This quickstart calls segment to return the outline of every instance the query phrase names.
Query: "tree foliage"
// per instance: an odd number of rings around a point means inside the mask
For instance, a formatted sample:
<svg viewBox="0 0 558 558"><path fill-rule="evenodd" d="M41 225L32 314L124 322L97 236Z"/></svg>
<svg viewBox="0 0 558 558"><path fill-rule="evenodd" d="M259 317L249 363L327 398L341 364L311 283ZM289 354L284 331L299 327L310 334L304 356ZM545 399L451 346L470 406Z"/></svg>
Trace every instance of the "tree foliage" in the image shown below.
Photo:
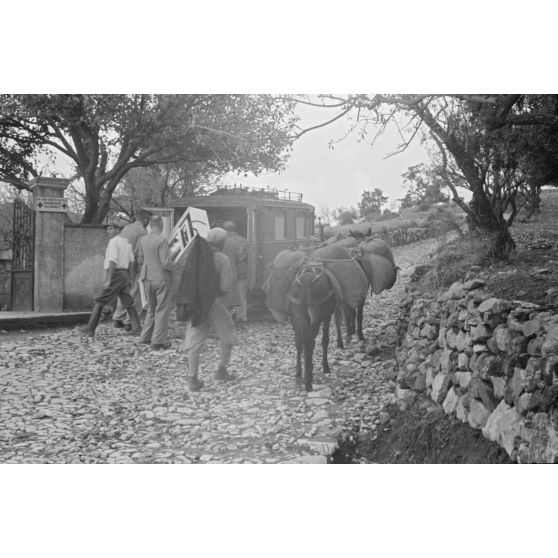
<svg viewBox="0 0 558 558"><path fill-rule="evenodd" d="M351 129L356 130L364 137L369 126L376 128L376 136L382 133L389 124L395 122L405 136L396 153L403 151L417 135L426 134L438 149L436 171L453 194L453 199L466 211L471 231L487 237L494 257L506 257L515 246L509 230L518 212L518 200L537 194L541 182L552 182L558 179L557 153L555 137L558 124L558 95L396 95L375 95L321 96L317 105L337 111L336 117L328 119L322 126L348 114L353 114ZM472 194L470 202L466 204L457 194L457 183L470 190ZM400 119L407 119L406 125L400 126ZM301 135L319 126L301 131ZM304 97L301 102L309 102Z"/></svg>
<svg viewBox="0 0 558 558"><path fill-rule="evenodd" d="M359 207L359 213L360 217L366 217L367 215L374 214L378 215L381 214L381 207L388 201L388 197L383 194L383 191L379 188L374 188L376 189L363 191L361 195L361 200L358 205Z"/></svg>
<svg viewBox="0 0 558 558"><path fill-rule="evenodd" d="M133 169L162 166L164 176L169 164L178 175L197 174L201 172L219 174L232 171L260 173L265 170L279 170L284 166L292 141L291 131L296 121L292 101L261 95L4 95L0 97L0 179L25 190L30 179L39 175L41 162L61 154L75 164L76 174L84 183L85 208L82 223L100 223L108 212L113 195L125 176Z"/></svg>
<svg viewBox="0 0 558 558"><path fill-rule="evenodd" d="M337 221L338 225L346 225L353 224L358 218L358 208L350 206L352 207L341 207L337 208L332 211L332 215L333 219Z"/></svg>
<svg viewBox="0 0 558 558"><path fill-rule="evenodd" d="M154 207L165 207L172 200L190 195L198 195L202 194L212 187L217 185L217 176L203 164L180 165L168 163L166 164L132 169L124 178L113 196L113 202L117 209L131 215L138 209L145 206Z"/></svg>
<svg viewBox="0 0 558 558"><path fill-rule="evenodd" d="M323 204L317 208L317 215L318 217L324 225L330 225L335 219L333 215L333 210L330 209L329 205Z"/></svg>
<svg viewBox="0 0 558 558"><path fill-rule="evenodd" d="M539 210L540 192L543 185L558 185L558 123L549 124L527 125L508 127L508 137L505 149L511 152L518 162L518 172L524 178L518 203L525 206L528 216ZM558 114L558 96L552 95L528 95L523 98L520 110L540 114Z"/></svg>
<svg viewBox="0 0 558 558"><path fill-rule="evenodd" d="M444 178L440 176L436 167L426 165L422 163L411 167L401 176L404 180L404 184L407 188L407 192L401 201L401 208L407 208L422 204L432 204L449 201L449 196L443 191L447 188Z"/></svg>

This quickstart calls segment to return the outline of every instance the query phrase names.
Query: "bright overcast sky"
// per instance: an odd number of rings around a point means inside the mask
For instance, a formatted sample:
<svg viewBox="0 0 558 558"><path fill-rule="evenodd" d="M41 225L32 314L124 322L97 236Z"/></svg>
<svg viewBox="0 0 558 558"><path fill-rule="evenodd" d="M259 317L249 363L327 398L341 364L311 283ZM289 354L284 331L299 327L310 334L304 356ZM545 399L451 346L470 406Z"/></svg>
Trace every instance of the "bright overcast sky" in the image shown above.
<svg viewBox="0 0 558 558"><path fill-rule="evenodd" d="M309 132L296 141L284 172L245 177L230 174L223 180L222 184L241 184L247 186L266 186L303 193L303 200L314 205L320 214L326 207L330 210L342 206L356 206L364 190L380 188L391 201L401 198L405 193L401 176L411 165L430 161L423 147L417 139L402 153L386 158L389 153L393 153L402 141L395 126L391 127L371 145L372 129L364 141L360 141L357 134L353 133L335 145L333 149L329 148L330 141L344 137L349 127L349 122L345 119ZM304 128L330 119L332 115L322 110L301 105L299 112L301 119L300 126Z"/></svg>

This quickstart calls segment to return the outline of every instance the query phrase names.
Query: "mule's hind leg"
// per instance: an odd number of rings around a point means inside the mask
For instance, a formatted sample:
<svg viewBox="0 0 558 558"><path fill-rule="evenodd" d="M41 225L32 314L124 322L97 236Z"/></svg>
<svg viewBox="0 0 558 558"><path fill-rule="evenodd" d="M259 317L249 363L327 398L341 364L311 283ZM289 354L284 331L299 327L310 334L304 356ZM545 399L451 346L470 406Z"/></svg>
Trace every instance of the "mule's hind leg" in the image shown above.
<svg viewBox="0 0 558 558"><path fill-rule="evenodd" d="M322 360L323 372L327 374L330 373L330 369L328 361L327 354L329 343L329 330L331 318L330 314L324 321L322 325Z"/></svg>
<svg viewBox="0 0 558 558"><path fill-rule="evenodd" d="M340 349L344 349L344 346L342 338L342 322L343 318L342 311L339 305L336 305L335 311L335 320L337 340L337 347Z"/></svg>
<svg viewBox="0 0 558 558"><path fill-rule="evenodd" d="M302 343L297 342L296 347L297 351L295 381L297 385L302 385L303 381L302 374L302 359L303 347Z"/></svg>
<svg viewBox="0 0 558 558"><path fill-rule="evenodd" d="M358 339L363 342L365 341L362 328L364 302L358 306L357 313L357 323Z"/></svg>
<svg viewBox="0 0 558 558"><path fill-rule="evenodd" d="M295 335L296 357L296 362L295 381L297 385L302 385L302 361L303 343L297 330L295 326L295 322L292 320L293 329L295 330Z"/></svg>
<svg viewBox="0 0 558 558"><path fill-rule="evenodd" d="M312 391L313 373L313 353L315 345L315 336L318 332L313 330L310 337L305 340L304 345L304 357L305 361L304 370L304 382L306 391ZM319 329L319 323L318 326Z"/></svg>
<svg viewBox="0 0 558 558"><path fill-rule="evenodd" d="M348 346L351 342L352 337L355 332L355 328L356 314L355 310L346 306L344 310L345 311L346 329L347 329L346 340Z"/></svg>

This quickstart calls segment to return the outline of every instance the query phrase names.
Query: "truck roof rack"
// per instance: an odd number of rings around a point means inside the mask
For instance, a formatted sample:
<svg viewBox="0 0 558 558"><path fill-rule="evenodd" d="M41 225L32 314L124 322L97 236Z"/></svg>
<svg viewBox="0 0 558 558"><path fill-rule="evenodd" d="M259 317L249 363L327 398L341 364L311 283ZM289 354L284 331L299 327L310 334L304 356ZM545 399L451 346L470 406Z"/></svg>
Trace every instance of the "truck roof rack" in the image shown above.
<svg viewBox="0 0 558 558"><path fill-rule="evenodd" d="M208 195L237 194L245 194L286 201L291 201L302 202L303 193L291 192L286 189L280 190L277 188L265 187L250 187L234 184L236 185L220 185L207 192Z"/></svg>

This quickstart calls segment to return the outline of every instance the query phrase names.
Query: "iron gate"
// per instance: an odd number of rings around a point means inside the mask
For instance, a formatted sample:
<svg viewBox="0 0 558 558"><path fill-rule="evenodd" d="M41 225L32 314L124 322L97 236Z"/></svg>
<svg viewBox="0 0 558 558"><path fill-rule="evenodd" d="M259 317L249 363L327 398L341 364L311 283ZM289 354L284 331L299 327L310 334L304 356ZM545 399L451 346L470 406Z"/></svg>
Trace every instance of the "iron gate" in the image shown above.
<svg viewBox="0 0 558 558"><path fill-rule="evenodd" d="M16 198L14 205L12 258L11 285L11 311L33 311L33 284L35 217L35 211L28 206L24 201Z"/></svg>

